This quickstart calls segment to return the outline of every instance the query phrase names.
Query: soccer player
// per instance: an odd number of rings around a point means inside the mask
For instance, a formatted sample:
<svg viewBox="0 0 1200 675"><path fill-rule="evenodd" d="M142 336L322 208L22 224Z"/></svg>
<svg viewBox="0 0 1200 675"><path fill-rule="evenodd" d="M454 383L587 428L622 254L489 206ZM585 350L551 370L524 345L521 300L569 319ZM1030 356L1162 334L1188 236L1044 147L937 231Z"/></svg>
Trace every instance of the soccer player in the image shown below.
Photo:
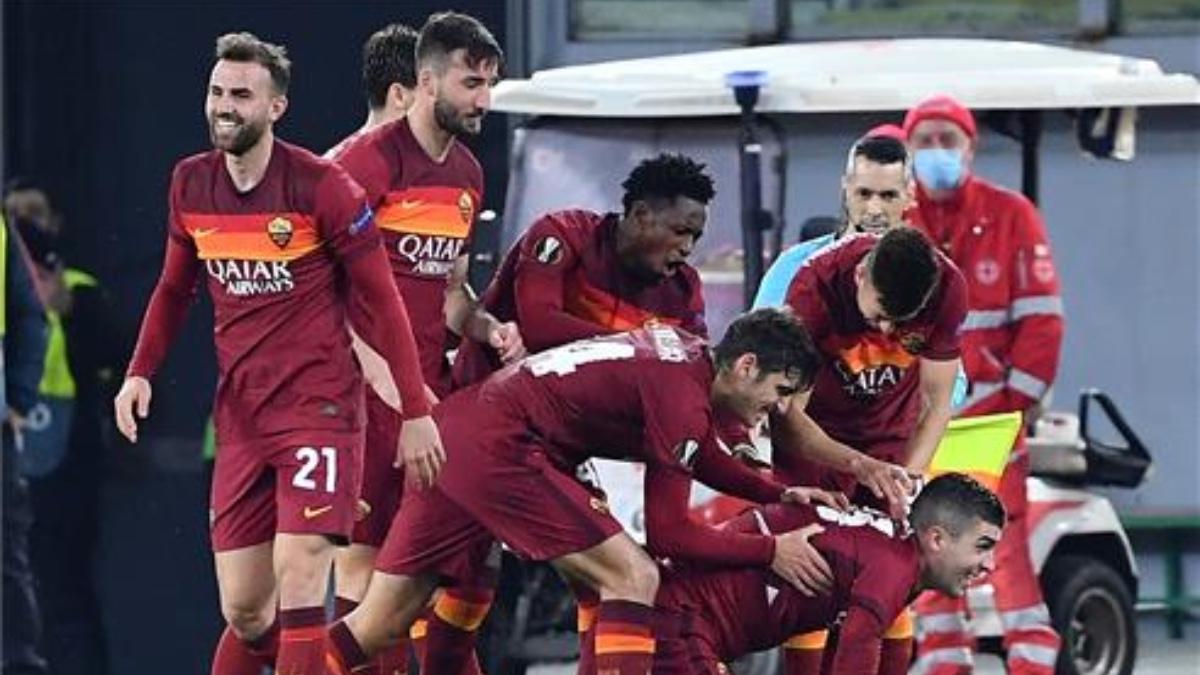
<svg viewBox="0 0 1200 675"><path fill-rule="evenodd" d="M202 270L214 305L219 377L214 406L218 452L211 496L212 539L222 610L228 624L214 657L214 674L247 673L249 656L259 657L282 673L319 673L324 666L324 596L335 541L344 541L352 526L361 461L361 378L353 362L346 326L349 287L376 311L355 326L366 342L385 357L403 402L405 419L399 441L405 461L435 473L443 458L439 434L429 413L408 317L391 277L371 211L360 188L337 166L274 137L273 124L286 112L290 65L284 49L244 32L218 37L205 108L214 150L184 159L175 167L170 186L168 237L163 271L149 302L137 345L114 405L119 428L130 441L137 442L138 419L149 415L152 377L184 320Z"/></svg>
<svg viewBox="0 0 1200 675"><path fill-rule="evenodd" d="M803 596L765 568L714 570L682 567L665 571L657 602L675 625L675 635L660 638L653 669L655 675L725 675L724 663L746 654L779 645L793 633L840 625L839 637L831 669L832 675L876 673L881 656L881 642L886 629L919 591L933 588L954 597L962 597L969 582L993 571L994 553L1006 516L997 496L964 474L945 474L929 482L914 500L907 522L898 522L870 509L841 512L820 506L772 505L749 511L724 525L730 532L775 534L819 522L825 532L812 538L817 549L830 561L835 574L832 593L814 598Z"/></svg>
<svg viewBox="0 0 1200 675"><path fill-rule="evenodd" d="M1016 411L1033 418L1057 371L1062 344L1063 320L1059 283L1045 227L1036 207L1026 198L977 176L972 169L978 133L972 113L953 98L935 95L909 110L903 123L913 150L918 189L914 220L964 272L969 290L969 310L963 329L964 363L973 387L962 414L975 415ZM992 584L1001 618L1009 673L1024 675L1049 675L1055 668L1061 641L1052 626L1028 547L1026 480L1030 461L1020 437L1001 479L999 494L1010 515ZM917 604L924 639L919 646L918 667L924 672L945 675L971 672L974 642L961 599L924 595Z"/></svg>
<svg viewBox="0 0 1200 675"><path fill-rule="evenodd" d="M476 303L468 285L468 243L482 197L483 179L479 162L457 137L478 135L502 61L502 51L490 32L471 16L449 12L431 15L423 26L415 47L417 78L412 108L402 117L377 127L350 141L335 158L366 191L381 230L397 284L414 321L425 380L439 398L450 392L449 364L445 354L446 328L494 353L501 362L522 357L525 348L514 323L498 321ZM375 555L383 540L398 504L401 485L391 467L398 417L380 396L368 390L367 463L362 496L371 509L361 527L349 576L339 572L339 596L345 609L365 593ZM475 632L486 615L493 593L490 580L460 580L463 584L440 595L426 623L416 626L417 647L425 672L456 675L471 658Z"/></svg>
<svg viewBox="0 0 1200 675"><path fill-rule="evenodd" d="M705 166L683 155L665 154L638 163L623 183L623 212L602 214L583 210L568 210L549 213L536 220L510 250L482 299L485 308L501 320L517 322L527 347L534 353L576 340L635 328L653 322L677 325L698 336L707 335L699 274L686 261L707 224L708 205L715 193L711 177L705 171ZM497 357L474 345L463 345L455 362L455 380L463 384L479 381L502 365Z"/></svg>
<svg viewBox="0 0 1200 675"><path fill-rule="evenodd" d="M439 579L468 575L496 537L526 559L550 561L565 575L597 590L601 599L596 626L595 657L597 671L626 674L647 673L654 648L652 605L658 582L657 570L647 553L626 534L601 501L575 477L575 467L594 456L645 463L647 544L651 554L720 565L768 564L783 578L810 593L825 587L827 567L805 542L810 530L775 537L717 531L688 519L688 498L693 477L713 487L758 503L818 498L835 505L831 495L802 488L787 488L738 462L716 446L711 419L712 404L726 406L751 425L809 382L817 357L802 324L787 312L762 310L737 319L710 356L702 340L673 327L661 325L573 343L538 354L446 399L436 412L451 455L435 489L409 494L390 530L364 603L330 631L338 662L349 671L406 629Z"/></svg>
<svg viewBox="0 0 1200 675"><path fill-rule="evenodd" d="M786 414L771 419L775 473L787 484L817 485L850 493L858 482L871 489L853 501L886 499L894 516L905 498L896 488L908 482L904 472L920 475L925 471L950 418L950 401L959 367L958 330L966 311L965 284L957 268L916 229L904 227L888 229L883 235L851 234L816 253L799 269L788 289L787 302L809 329L823 358L812 391L794 397ZM815 673L820 666L826 635L799 636L785 645L785 659L791 674ZM886 637L883 673L904 672L912 649L911 622L906 612Z"/></svg>
<svg viewBox="0 0 1200 675"><path fill-rule="evenodd" d="M707 336L700 276L686 261L705 228L714 187L704 165L680 154L662 154L638 163L623 183L622 212L604 214L576 209L548 213L535 221L509 251L496 277L483 296L484 306L500 318L517 321L524 340L536 352L578 339L627 330L653 322L679 326L697 336ZM595 671L589 655L599 598L587 585L570 584L578 603L577 629L581 640L579 672L586 675ZM464 344L460 349L453 369L457 384L478 381L502 365L496 355L477 344ZM724 430L729 416L721 412L717 414Z"/></svg>
<svg viewBox="0 0 1200 675"><path fill-rule="evenodd" d="M367 116L362 126L325 153L325 157L334 158L350 143L364 133L376 127L402 118L414 102L416 95L415 53L418 34L412 27L398 23L392 23L373 33L364 44L362 50L362 83L367 103Z"/></svg>

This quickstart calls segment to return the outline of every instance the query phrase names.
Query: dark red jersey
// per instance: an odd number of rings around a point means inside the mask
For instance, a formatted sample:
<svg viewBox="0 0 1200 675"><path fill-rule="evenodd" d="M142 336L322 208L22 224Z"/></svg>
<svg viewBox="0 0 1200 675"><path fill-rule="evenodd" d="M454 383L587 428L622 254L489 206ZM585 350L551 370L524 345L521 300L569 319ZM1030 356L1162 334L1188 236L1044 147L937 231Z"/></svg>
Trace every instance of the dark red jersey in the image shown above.
<svg viewBox="0 0 1200 675"><path fill-rule="evenodd" d="M959 357L959 327L966 313L966 287L961 275L950 260L938 252L937 257L941 270L940 280L925 308L910 320L900 324L888 335L869 325L860 312L856 299L855 269L880 238L874 234L862 234L845 237L816 253L801 266L789 286L786 303L804 322L823 358L806 412L831 437L853 446L869 447L893 440L907 440L915 427L921 404L918 385L919 359L947 360ZM782 453L785 458L796 453Z"/></svg>
<svg viewBox="0 0 1200 675"><path fill-rule="evenodd" d="M480 164L465 146L453 140L444 159L436 161L418 144L406 117L352 137L334 158L365 189L383 237L396 281L410 314L421 357L424 379L440 396L448 392L449 368L445 355L446 334L444 308L447 283L456 260L465 254L482 198L483 180Z"/></svg>
<svg viewBox="0 0 1200 675"><path fill-rule="evenodd" d="M270 434L317 429L357 430L362 427L361 376L351 354L347 329L345 283L339 283L339 266L349 270L378 252L379 237L362 190L338 167L298 147L276 140L263 179L248 192L238 192L225 166L224 152L213 151L186 158L176 166L170 186L170 216L167 258L128 373L149 377L156 369L181 321L200 272L205 271L215 314L214 335L219 371L214 415L219 438L224 442L251 440ZM404 400L420 403L420 380L412 373L399 372Z"/></svg>
<svg viewBox="0 0 1200 675"><path fill-rule="evenodd" d="M577 342L536 354L495 374L483 384L452 395L438 410L439 424L476 424L471 452L491 453L520 463L528 452L541 452L557 470L573 476L576 466L595 456L646 464L646 526L650 548L661 555L695 555L734 562L741 560L769 561L774 547L769 538L740 535L731 538L742 542L740 551L722 551L721 538L706 535L712 545L698 554L685 540L708 527L687 522L687 503L693 477L711 486L761 503L777 502L784 487L738 462L717 446L709 398L714 371L703 340L671 326L656 326ZM447 445L448 461L455 462L457 449Z"/></svg>
<svg viewBox="0 0 1200 675"><path fill-rule="evenodd" d="M483 298L484 307L501 321L517 321L525 344L532 353L592 336L637 328L654 322L678 326L695 335L707 336L699 274L686 264L673 276L648 284L625 269L616 250L617 214L603 215L581 209L553 212L538 219L510 250ZM465 344L458 355L462 365L456 365L456 379L465 383L477 381L498 367L498 361L488 349Z"/></svg>
<svg viewBox="0 0 1200 675"><path fill-rule="evenodd" d="M846 667L873 646L862 638L878 640L913 595L918 585L919 563L915 541L897 530L898 526L884 515L869 511L840 512L824 507L776 504L748 511L722 526L736 532L756 532L776 535L817 522L826 529L811 540L832 568L834 579L831 594L808 598L767 569L718 570L690 567L671 569L664 576L658 599L659 605L685 617L683 639L699 639L708 643L722 660L731 660L750 652L776 647L792 636L838 624L855 632L858 642L842 644L848 647L847 654L838 653L836 672L857 672Z"/></svg>

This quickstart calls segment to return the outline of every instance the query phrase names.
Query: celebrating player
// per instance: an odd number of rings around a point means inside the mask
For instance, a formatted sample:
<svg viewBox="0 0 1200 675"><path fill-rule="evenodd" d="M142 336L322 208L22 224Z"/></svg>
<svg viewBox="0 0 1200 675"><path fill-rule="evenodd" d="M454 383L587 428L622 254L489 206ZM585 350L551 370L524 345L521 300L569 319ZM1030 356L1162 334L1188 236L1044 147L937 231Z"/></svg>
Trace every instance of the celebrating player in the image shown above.
<svg viewBox="0 0 1200 675"><path fill-rule="evenodd" d="M826 531L812 538L816 548L833 564L834 584L831 593L814 598L804 596L764 568L719 571L683 568L666 571L657 604L677 620L676 636L660 638L653 669L654 675L715 675L727 673L722 664L745 654L778 646L792 634L840 625L839 638L831 669L833 675L877 672L883 635L894 619L921 590L934 589L961 598L968 583L993 570L995 549L1006 515L997 497L973 479L961 474L944 474L927 484L913 503L907 523L899 523L878 512L857 509L846 514L819 506L771 505L745 513L724 526L732 532L774 534L820 522Z"/></svg>
<svg viewBox="0 0 1200 675"><path fill-rule="evenodd" d="M500 361L510 361L523 355L524 347L514 324L501 322L479 307L468 286L468 244L482 197L483 179L478 161L457 137L479 134L502 60L502 50L488 30L471 16L449 12L432 15L422 28L415 47L417 77L413 105L403 117L386 123L347 143L334 158L363 186L375 211L397 284L414 320L425 380L439 397L450 393L449 366L445 353L447 329L493 352ZM367 467L362 495L372 509L359 530L362 544L352 565L353 580L340 575L339 595L345 608L364 594L375 554L386 535L400 498L400 485L390 458L399 418L380 397L368 391ZM413 630L424 673L457 675L472 658L475 631L485 617L493 595L492 581L460 579L460 586L447 590L438 598L428 619Z"/></svg>
<svg viewBox="0 0 1200 675"><path fill-rule="evenodd" d="M339 167L275 138L272 126L286 111L290 66L284 49L243 32L219 37L205 105L214 150L182 160L175 168L170 187L168 236L164 268L149 304L125 381L114 402L119 428L131 441L137 441L137 417L146 418L151 400L150 379L182 325L201 270L206 271L214 309L219 374L214 413L219 448L211 497L212 538L222 610L229 624L215 655L213 673L244 673L253 654L274 665L282 673L319 673L323 667L324 593L335 541L350 535L361 461L361 378L353 362L346 327L349 299L341 288L352 287L376 312L359 323L356 330L385 358L402 397L406 422L399 439L407 461L423 465L441 462L442 447L426 401L408 315L390 277L370 208L361 189Z"/></svg>
<svg viewBox="0 0 1200 675"><path fill-rule="evenodd" d="M717 564L765 564L808 593L826 587L828 568L805 542L810 531L775 537L717 531L691 521L686 510L693 477L713 487L758 503L808 499L817 492L783 486L736 461L717 447L710 418L713 404L733 409L747 423L753 423L809 382L817 357L803 327L790 313L764 309L736 320L710 356L702 340L664 324L570 344L538 354L448 398L436 411L450 449L450 459L434 489L410 494L394 522L363 605L330 631L340 664L351 669L405 630L439 579L468 576L496 537L527 559L552 561L565 575L597 589L600 597L594 650L597 670L645 674L654 650L652 606L659 575L648 554L628 536L599 499L575 477L575 468L601 450L608 458L645 463L647 544L652 554Z"/></svg>

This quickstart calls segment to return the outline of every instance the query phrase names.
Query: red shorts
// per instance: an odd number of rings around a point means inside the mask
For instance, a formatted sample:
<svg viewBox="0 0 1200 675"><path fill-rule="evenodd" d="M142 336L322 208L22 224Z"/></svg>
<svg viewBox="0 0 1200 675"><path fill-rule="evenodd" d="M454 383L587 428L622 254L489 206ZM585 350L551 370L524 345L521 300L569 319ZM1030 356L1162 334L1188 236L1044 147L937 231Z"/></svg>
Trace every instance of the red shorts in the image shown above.
<svg viewBox="0 0 1200 675"><path fill-rule="evenodd" d="M292 432L249 442L220 444L217 451L210 497L210 517L212 544L214 551L228 551L271 541L276 533L326 535L344 544L353 528L362 461L362 432L315 430L306 432Z"/></svg>
<svg viewBox="0 0 1200 675"><path fill-rule="evenodd" d="M705 636L688 631L686 627L679 634L666 636L656 635L656 646L651 673L655 675L730 675L730 671L720 659L714 646Z"/></svg>
<svg viewBox="0 0 1200 675"><path fill-rule="evenodd" d="M382 545L394 517L399 507L404 485L404 470L394 466L402 421L399 415L392 409L368 386L366 390L367 425L366 430L361 491L359 497L365 502L369 509L365 517L355 524L351 538L351 543L362 544L378 548Z"/></svg>
<svg viewBox="0 0 1200 675"><path fill-rule="evenodd" d="M550 560L595 546L624 529L609 513L607 504L580 481L560 467L553 466L521 422L507 418L501 411L468 406L469 411L457 414L453 399L435 411L448 459L436 487L407 493L377 560L377 568L387 573L411 575L432 573L458 580L467 580L471 556L483 555L497 538L519 555L530 560Z"/></svg>

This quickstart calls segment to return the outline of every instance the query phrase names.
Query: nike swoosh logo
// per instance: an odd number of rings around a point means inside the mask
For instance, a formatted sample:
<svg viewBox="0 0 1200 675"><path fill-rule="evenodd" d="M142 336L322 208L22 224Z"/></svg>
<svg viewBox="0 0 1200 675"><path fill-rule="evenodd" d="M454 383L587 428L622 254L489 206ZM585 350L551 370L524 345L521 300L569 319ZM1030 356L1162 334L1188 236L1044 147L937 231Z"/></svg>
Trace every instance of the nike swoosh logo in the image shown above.
<svg viewBox="0 0 1200 675"><path fill-rule="evenodd" d="M425 202L422 200L411 200L405 199L400 202L401 209L414 209L424 205Z"/></svg>
<svg viewBox="0 0 1200 675"><path fill-rule="evenodd" d="M303 511L303 515L305 519L313 519L322 515L332 510L334 506L330 505L316 508L310 507L305 507Z"/></svg>
<svg viewBox="0 0 1200 675"><path fill-rule="evenodd" d="M218 232L220 228L209 228L207 229L195 229L192 233L195 238L202 238Z"/></svg>

